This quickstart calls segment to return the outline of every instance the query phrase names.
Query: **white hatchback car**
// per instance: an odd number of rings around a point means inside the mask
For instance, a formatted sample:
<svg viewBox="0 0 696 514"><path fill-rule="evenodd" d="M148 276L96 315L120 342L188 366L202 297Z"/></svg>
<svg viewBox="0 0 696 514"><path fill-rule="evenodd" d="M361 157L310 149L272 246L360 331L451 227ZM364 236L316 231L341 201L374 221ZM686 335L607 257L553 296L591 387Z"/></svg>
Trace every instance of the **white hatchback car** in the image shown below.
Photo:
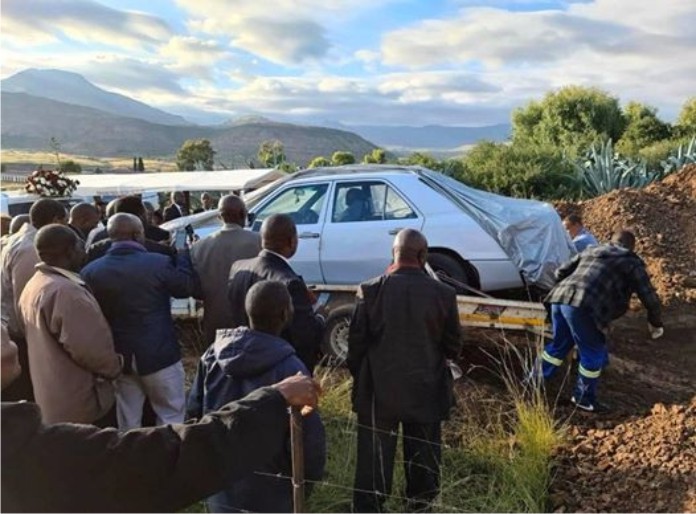
<svg viewBox="0 0 696 514"><path fill-rule="evenodd" d="M429 242L429 263L434 269L470 286L486 291L520 287L523 283L520 271L496 240L467 211L447 187L430 179L434 172L419 168L388 166L355 166L304 170L281 180L248 198L252 230L259 230L262 220L273 214L287 214L295 220L300 241L296 255L292 259L292 265L308 284L356 284L383 273L390 263L392 242L396 233L403 228L414 228L424 233ZM218 229L221 223L214 211L176 220L162 227L175 231L190 223L201 238ZM554 212L545 222L553 225L552 230L565 236L560 219ZM505 199L529 204L538 207L544 203Z"/></svg>

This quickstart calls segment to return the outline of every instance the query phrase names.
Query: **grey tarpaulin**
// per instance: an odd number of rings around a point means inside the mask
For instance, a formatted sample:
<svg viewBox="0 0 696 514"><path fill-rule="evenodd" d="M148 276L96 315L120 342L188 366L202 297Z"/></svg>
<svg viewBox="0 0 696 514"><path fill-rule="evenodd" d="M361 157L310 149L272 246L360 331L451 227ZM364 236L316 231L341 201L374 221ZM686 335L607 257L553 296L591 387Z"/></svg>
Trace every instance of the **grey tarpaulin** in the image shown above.
<svg viewBox="0 0 696 514"><path fill-rule="evenodd" d="M440 173L421 168L419 172L478 222L481 227L496 240L521 272L527 282L549 290L555 284L554 271L576 253L571 241L564 228L557 212L550 204L533 200L506 197L472 188Z"/></svg>

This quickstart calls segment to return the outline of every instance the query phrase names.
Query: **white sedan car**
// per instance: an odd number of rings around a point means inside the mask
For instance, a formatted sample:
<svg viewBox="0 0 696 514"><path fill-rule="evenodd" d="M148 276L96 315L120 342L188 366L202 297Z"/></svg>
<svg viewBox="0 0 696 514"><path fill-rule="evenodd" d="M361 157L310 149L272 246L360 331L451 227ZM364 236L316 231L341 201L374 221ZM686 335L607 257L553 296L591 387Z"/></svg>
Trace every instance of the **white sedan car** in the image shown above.
<svg viewBox="0 0 696 514"><path fill-rule="evenodd" d="M435 172L414 167L354 165L335 168L320 168L305 170L289 176L251 195L247 200L250 212L251 230L259 230L262 220L273 214L287 214L295 220L300 241L296 255L291 260L294 269L310 284L356 284L384 273L391 261L391 246L396 233L405 227L422 231L429 242L429 265L461 283L486 291L519 287L523 285L520 269L492 235L491 227L480 221L452 190L457 183ZM200 238L218 229L221 224L214 211L176 220L162 227L171 230L179 230L190 223ZM561 222L555 212L549 218L543 209L546 225L552 224L551 231L566 239ZM525 200L503 199L512 202L528 202L521 207L531 212L546 204ZM488 193L477 193L502 198Z"/></svg>

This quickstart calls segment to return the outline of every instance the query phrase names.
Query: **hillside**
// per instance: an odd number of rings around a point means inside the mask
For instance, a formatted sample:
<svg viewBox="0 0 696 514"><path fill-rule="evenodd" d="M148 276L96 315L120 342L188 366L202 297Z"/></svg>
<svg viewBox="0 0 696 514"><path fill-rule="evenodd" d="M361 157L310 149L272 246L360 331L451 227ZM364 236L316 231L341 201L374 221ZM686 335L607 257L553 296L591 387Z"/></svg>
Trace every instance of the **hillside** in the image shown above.
<svg viewBox="0 0 696 514"><path fill-rule="evenodd" d="M508 124L477 127L428 125L420 127L412 126L344 126L345 130L350 130L381 146L390 148L399 147L410 149L452 150L462 146L476 143L482 140L489 140L500 142L509 139L512 127Z"/></svg>
<svg viewBox="0 0 696 514"><path fill-rule="evenodd" d="M157 124L137 119L114 115L93 108L78 106L21 93L2 92L2 148L47 150L51 136L57 138L64 152L92 156L105 156L140 155L144 157L173 156L186 139L208 138L217 152L216 161L227 167L243 165L256 156L260 142L269 139L277 139L283 142L288 160L304 167L316 155L330 156L335 150L351 151L358 158L375 148L373 144L350 132L333 129L264 122L225 127L179 126Z"/></svg>
<svg viewBox="0 0 696 514"><path fill-rule="evenodd" d="M104 90L92 84L79 74L58 70L27 69L1 81L0 86L3 92L18 93L24 93L34 96L85 107L89 107L120 116L136 118L155 123L170 125L189 125L190 123L183 118L152 107L144 103L132 99L126 96Z"/></svg>

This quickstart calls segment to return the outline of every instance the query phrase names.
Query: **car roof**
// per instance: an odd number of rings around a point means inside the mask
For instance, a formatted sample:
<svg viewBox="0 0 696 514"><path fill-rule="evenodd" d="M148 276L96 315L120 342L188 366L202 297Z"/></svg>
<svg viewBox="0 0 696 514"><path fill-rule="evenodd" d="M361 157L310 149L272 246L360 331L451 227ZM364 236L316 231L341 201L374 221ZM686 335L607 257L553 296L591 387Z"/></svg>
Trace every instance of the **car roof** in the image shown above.
<svg viewBox="0 0 696 514"><path fill-rule="evenodd" d="M303 179L320 178L355 178L356 175L363 175L367 177L379 174L380 176L391 175L416 175L421 168L417 166L383 165L369 164L354 164L334 167L321 167L301 170L291 175L287 182Z"/></svg>

